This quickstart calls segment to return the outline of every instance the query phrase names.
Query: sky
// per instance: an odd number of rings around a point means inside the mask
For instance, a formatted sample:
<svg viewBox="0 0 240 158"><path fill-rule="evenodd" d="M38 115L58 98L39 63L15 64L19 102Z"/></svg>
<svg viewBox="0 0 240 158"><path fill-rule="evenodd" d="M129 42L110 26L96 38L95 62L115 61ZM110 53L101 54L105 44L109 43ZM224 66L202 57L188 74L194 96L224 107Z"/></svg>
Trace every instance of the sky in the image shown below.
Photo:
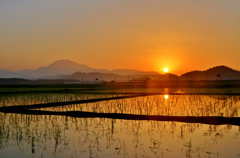
<svg viewBox="0 0 240 158"><path fill-rule="evenodd" d="M66 59L95 68L108 69L135 69L147 71L156 71L163 73L163 68L168 68L170 73L180 75L186 72L196 70L205 70L212 67L220 65L224 65L240 71L240 0L234 0L134 0L67 0L20 0L0 0L0 69L14 71L18 71L24 69L34 69L49 65L54 61Z"/></svg>

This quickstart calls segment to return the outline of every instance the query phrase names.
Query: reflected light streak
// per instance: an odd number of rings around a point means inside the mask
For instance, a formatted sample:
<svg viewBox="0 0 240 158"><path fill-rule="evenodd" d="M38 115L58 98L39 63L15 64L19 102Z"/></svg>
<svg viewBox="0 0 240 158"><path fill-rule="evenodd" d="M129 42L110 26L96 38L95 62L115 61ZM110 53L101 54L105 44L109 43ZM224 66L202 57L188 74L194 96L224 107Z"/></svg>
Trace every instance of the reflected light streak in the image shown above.
<svg viewBox="0 0 240 158"><path fill-rule="evenodd" d="M165 95L164 98L167 99L169 98L169 95Z"/></svg>

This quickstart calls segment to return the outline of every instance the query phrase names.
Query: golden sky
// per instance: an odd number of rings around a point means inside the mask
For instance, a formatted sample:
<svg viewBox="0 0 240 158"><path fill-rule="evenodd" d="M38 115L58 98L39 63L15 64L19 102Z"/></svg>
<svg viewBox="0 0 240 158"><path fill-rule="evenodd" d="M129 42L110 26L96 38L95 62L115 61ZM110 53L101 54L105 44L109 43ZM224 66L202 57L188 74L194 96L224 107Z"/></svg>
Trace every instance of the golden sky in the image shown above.
<svg viewBox="0 0 240 158"><path fill-rule="evenodd" d="M150 71L158 71L162 73L164 68L168 67L170 73L174 73L180 75L188 71L197 70L205 70L211 67L221 65L225 65L240 71L240 0L170 0L166 1L162 0L132 0L128 1L98 0L43 0L39 1L25 0L18 1L14 0L0 0L0 69L15 71L23 69L34 69L39 67L46 66L57 60L67 59L96 68L102 68L111 70L119 68L130 69L136 69Z"/></svg>

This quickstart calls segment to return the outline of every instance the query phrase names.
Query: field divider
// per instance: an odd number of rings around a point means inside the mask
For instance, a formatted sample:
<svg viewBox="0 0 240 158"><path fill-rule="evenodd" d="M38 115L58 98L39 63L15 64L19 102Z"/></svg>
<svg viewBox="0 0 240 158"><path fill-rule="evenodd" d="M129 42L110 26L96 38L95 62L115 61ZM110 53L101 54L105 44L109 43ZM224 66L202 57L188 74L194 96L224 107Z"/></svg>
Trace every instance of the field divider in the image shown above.
<svg viewBox="0 0 240 158"><path fill-rule="evenodd" d="M23 114L30 115L49 115L62 116L80 118L107 118L112 119L133 120L140 120L145 121L143 120L150 121L168 121L175 122L192 123L196 123L212 125L222 125L226 124L240 126L240 117L230 117L210 116L174 116L154 115L139 115L131 114L111 113L98 113L94 112L74 111L68 111L64 112L52 111L37 110L21 109L13 109L10 111L6 109L2 109L1 111L5 113Z"/></svg>

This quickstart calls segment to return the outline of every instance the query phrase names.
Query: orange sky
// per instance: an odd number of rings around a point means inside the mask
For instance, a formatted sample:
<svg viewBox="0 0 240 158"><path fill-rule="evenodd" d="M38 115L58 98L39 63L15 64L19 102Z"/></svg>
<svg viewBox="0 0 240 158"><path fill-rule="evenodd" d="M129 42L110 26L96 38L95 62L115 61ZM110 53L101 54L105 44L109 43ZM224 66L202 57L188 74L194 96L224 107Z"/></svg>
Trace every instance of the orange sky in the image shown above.
<svg viewBox="0 0 240 158"><path fill-rule="evenodd" d="M67 59L96 68L102 68L111 70L119 68L144 70L149 71L158 71L162 73L165 67L169 67L169 72L174 73L179 75L185 72L195 70L205 70L211 67L219 65L225 65L240 71L240 5L240 1L232 0L226 1L222 0L200 1L181 0L159 1L133 0L129 1L95 0L86 1L80 0L76 1L72 0L68 1L50 0L32 1L28 0L14 1L0 1L0 69L15 71L23 69L34 69L42 66L46 66L57 60Z"/></svg>

